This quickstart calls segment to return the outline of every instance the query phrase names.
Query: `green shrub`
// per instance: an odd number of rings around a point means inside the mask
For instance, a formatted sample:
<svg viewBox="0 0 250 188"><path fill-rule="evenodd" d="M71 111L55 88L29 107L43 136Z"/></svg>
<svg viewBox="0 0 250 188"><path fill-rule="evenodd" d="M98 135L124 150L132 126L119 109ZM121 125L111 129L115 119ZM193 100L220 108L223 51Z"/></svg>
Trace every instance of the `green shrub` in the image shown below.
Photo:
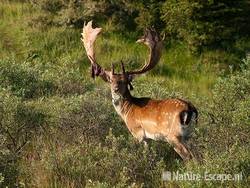
<svg viewBox="0 0 250 188"><path fill-rule="evenodd" d="M125 187L134 184L138 186L145 184L150 187L158 187L161 183L159 179L163 167L163 163L153 150L145 150L142 145L135 144L132 140L128 140L123 137L114 137L111 133L107 138L106 142L102 144L95 143L82 143L80 147L79 146L67 148L64 148L62 153L53 157L51 158L50 169L52 165L53 173L59 181L64 184L68 182L74 182L73 186L77 187L86 185L86 183L93 182L100 182L112 186Z"/></svg>
<svg viewBox="0 0 250 188"><path fill-rule="evenodd" d="M63 0L52 0L54 1L46 0L30 0L31 3L38 7L42 10L46 12L47 14L48 12L54 14L61 10L62 6L63 8L64 2Z"/></svg>
<svg viewBox="0 0 250 188"><path fill-rule="evenodd" d="M249 177L249 167L245 164L249 164L249 141L248 136L250 133L249 122L250 113L249 109L250 97L250 60L248 59L244 61L245 65L242 70L225 78L220 78L214 87L212 101L202 106L202 110L206 118L207 126L200 129L201 133L203 132L203 136L197 137L197 140L201 143L202 153L203 153L205 162L203 167L204 171L209 170L214 173L227 173L232 174L243 173L243 180L239 184L243 185ZM229 185L230 181L225 183Z"/></svg>
<svg viewBox="0 0 250 188"><path fill-rule="evenodd" d="M78 69L74 70L77 68L71 65L69 67L66 65L63 66L59 64L55 65L51 64L44 64L32 59L22 63L18 63L13 60L2 60L0 66L0 85L1 87L10 89L15 95L21 97L25 99L29 99L42 97L49 96L57 94L60 95L81 94L88 91L92 89L92 83L82 76L82 72Z"/></svg>
<svg viewBox="0 0 250 188"><path fill-rule="evenodd" d="M162 24L161 20L159 23L161 2L155 1L139 1L135 2L130 0L123 1L123 0L114 1L106 0L97 1L97 0L92 1L90 0L77 0L79 1L71 0L67 1L61 0L52 1L44 0L40 0L38 1L32 1L33 4L40 9L46 13L41 15L40 14L40 19L34 19L35 22L39 22L41 21L45 24L53 24L66 25L79 28L83 25L84 21L92 19L100 23L104 21L112 25L113 29L121 31L126 30L130 31L136 29L136 28L143 29L146 27L154 25L158 28Z"/></svg>
<svg viewBox="0 0 250 188"><path fill-rule="evenodd" d="M137 142L128 131L124 123L115 111L112 105L109 87L100 80L92 81L87 71L89 64L87 57L81 55L84 49L80 44L80 30L72 28L58 27L53 26L67 24L67 17L70 21L68 25L75 26L87 19L96 18L97 24L107 22L105 30L110 31L111 23L115 30L139 29L152 24L159 28L163 23L158 19L162 1L157 2L153 0L149 1L74 1L44 1L39 1L51 6L39 10L25 3L8 3L1 7L2 11L0 28L9 45L3 46L4 55L12 54L13 59L0 61L0 187L83 187L129 187L247 187L249 179L249 135L249 84L249 59L241 63L237 62L238 72L233 67L230 74L226 72L213 84L222 68L228 69L226 64L232 64L239 57L244 55L249 46L248 41L240 39L233 45L227 46L226 53L222 50L212 51L206 46L204 52L201 57L192 56L187 49L187 45L182 42L169 42L158 67L146 75L135 80L133 95L138 96L147 96L158 99L172 97L184 98L192 101L199 111L199 122L190 141L202 159L200 164L194 161L183 163L168 143L151 141L147 149ZM111 32L106 32L101 40L97 40L97 52L98 62L105 67L109 67L111 61L119 62L123 57L128 70L139 67L147 55L145 47L134 44L134 39L137 34L133 32L124 36ZM162 182L161 175L163 171L178 171L183 172L191 171L200 174L205 172L233 174L238 173L243 173L243 181L236 182L232 181L223 182L219 181L184 181ZM26 27L25 20L36 15L45 16L44 21L52 25L43 30L37 29L36 22L32 27ZM177 11L177 6L170 10L176 13L179 23L186 27L185 19L186 12ZM187 33L186 43L193 40L199 44L200 34L196 35ZM212 39L216 39L212 25L207 33L213 34ZM194 29L194 32L202 32L204 27ZM209 42L213 41L205 37L201 42ZM185 9L179 8L184 11L189 11L190 6ZM63 2L59 7L56 2ZM232 55L236 48L237 53ZM223 65L217 64L223 61Z"/></svg>
<svg viewBox="0 0 250 188"><path fill-rule="evenodd" d="M23 150L26 144L30 141L30 137L32 137L32 130L30 129L31 124L28 125L18 121L17 117L20 112L18 108L22 106L21 99L17 97L12 95L10 91L0 87L0 138L1 142L0 147L0 166L1 176L4 178L0 185L5 186L9 186L13 187L18 185L19 167L18 163L20 159Z"/></svg>
<svg viewBox="0 0 250 188"><path fill-rule="evenodd" d="M0 68L0 86L5 88L9 88L18 96L25 98L32 98L44 95L49 95L53 91L55 87L53 83L50 81L39 78L39 70L34 69L31 65L27 64L20 64L10 61L6 60L8 61L1 61Z"/></svg>
<svg viewBox="0 0 250 188"><path fill-rule="evenodd" d="M246 60L241 71L219 79L213 90L212 101L202 96L188 96L199 107L200 117L199 123L191 141L203 158L203 163L199 164L192 162L185 164L181 163L177 156L166 142L150 142L149 148L145 148L134 140L123 123L115 112L110 101L109 89L104 86L98 87L94 90L89 90L83 94L39 97L31 100L23 100L22 96L17 97L14 90L3 88L0 96L1 122L1 162L2 174L4 178L3 185L23 184L27 186L36 186L42 183L46 186L59 186L66 187L93 186L97 185L123 187L132 186L157 187L165 185L177 185L181 187L192 186L198 187L221 186L233 186L235 182L197 182L184 181L178 182L162 182L161 174L164 170L185 172L190 171L201 174L207 171L211 173L224 173L229 174L242 173L244 179L237 184L244 186L249 173L249 144L247 135L249 135L249 99L250 83L249 60ZM138 84L136 95L146 95L157 98L176 97L183 98L182 94L173 92L169 93L167 88L156 86L165 84L164 79L151 78L152 82L146 87L142 84ZM42 76L48 75L48 79L53 79L49 72ZM11 164L5 161L12 159ZM13 145L12 137L16 138Z"/></svg>
<svg viewBox="0 0 250 188"><path fill-rule="evenodd" d="M240 36L248 36L249 30L249 18L246 16L250 9L250 7L247 1L243 0L235 2L236 1L223 1L225 0L217 1L210 0L202 1L193 0L189 1L179 1L171 0L165 2L162 8L162 18L166 24L166 30L170 35L175 35L180 38L187 42L191 51L196 52L200 52L207 47L220 48L227 48L228 45L233 43Z"/></svg>

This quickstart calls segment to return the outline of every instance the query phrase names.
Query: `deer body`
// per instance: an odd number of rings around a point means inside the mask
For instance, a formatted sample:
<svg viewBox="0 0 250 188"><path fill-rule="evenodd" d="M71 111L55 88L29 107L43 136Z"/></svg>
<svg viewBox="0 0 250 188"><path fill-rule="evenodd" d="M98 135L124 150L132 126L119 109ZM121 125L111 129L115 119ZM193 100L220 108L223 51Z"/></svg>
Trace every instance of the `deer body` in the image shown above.
<svg viewBox="0 0 250 188"><path fill-rule="evenodd" d="M139 98L133 97L130 93L129 88L132 89L131 81L136 75L144 73L154 67L160 59L162 46L162 41L156 31L152 30L148 30L142 38L137 41L146 44L150 50L149 61L139 70L128 72L126 72L122 62L122 74L115 74L113 65L111 71L104 70L100 65L96 63L93 47L97 35L101 32L101 28L92 29L92 22L90 22L83 28L82 39L83 43L92 66L92 77L99 76L106 82L110 83L112 99L113 105L116 111L124 121L131 134L140 142L145 140L145 139L162 140L169 142L174 148L177 153L185 160L192 159L192 153L186 143L187 140L193 128L192 124L196 122L198 115L196 108L189 102L179 99L156 100L148 98Z"/></svg>
<svg viewBox="0 0 250 188"><path fill-rule="evenodd" d="M114 107L116 111L124 121L128 129L135 138L140 142L147 140L145 139L159 140L163 140L168 142L175 147L174 148L179 155L184 159L190 159L192 154L187 147L185 142L191 132L192 132L193 126L198 115L196 110L192 104L188 102L178 99L155 100L148 98L136 98L130 95L129 91L127 89L127 93L124 98L119 96L113 91L111 91L112 95L112 102Z"/></svg>
<svg viewBox="0 0 250 188"><path fill-rule="evenodd" d="M113 104L117 112L125 122L130 132L141 142L144 138L149 138L155 140L162 139L171 140L172 136L182 137L183 136L188 136L188 131L190 127L185 127L186 125L181 123L181 112L188 111L188 106L184 103L176 99L171 99L162 101L160 100L151 100L147 98L143 98L139 99L134 97L133 101L124 101L117 105ZM170 110L174 108L176 110ZM177 109L174 107L178 107ZM174 126L177 124L178 126Z"/></svg>

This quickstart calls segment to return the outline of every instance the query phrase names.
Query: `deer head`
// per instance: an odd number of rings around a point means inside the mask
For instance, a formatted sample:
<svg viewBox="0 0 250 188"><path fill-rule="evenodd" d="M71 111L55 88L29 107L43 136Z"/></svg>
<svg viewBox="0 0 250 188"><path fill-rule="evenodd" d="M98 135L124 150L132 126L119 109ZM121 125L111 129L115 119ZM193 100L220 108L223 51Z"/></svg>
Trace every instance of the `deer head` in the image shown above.
<svg viewBox="0 0 250 188"><path fill-rule="evenodd" d="M110 83L112 93L116 93L124 97L130 88L131 91L133 88L131 83L134 77L138 75L142 74L152 69L158 63L161 56L162 45L162 41L158 33L153 29L146 29L144 34L141 38L137 40L137 43L142 43L149 47L150 52L149 59L144 65L141 69L133 71L126 71L123 63L121 63L122 73L115 73L114 66L113 64L111 70L106 70L101 67L96 61L94 50L94 43L97 37L102 30L101 28L92 28L92 20L85 25L84 25L81 39L84 45L86 52L91 64L92 73L92 77L100 76L104 81Z"/></svg>

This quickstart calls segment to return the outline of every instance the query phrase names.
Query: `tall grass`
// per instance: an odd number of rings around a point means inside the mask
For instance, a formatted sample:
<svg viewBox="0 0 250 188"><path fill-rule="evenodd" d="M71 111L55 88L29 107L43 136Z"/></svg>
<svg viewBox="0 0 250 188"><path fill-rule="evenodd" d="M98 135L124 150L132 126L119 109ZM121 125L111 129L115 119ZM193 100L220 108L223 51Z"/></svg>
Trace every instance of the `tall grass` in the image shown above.
<svg viewBox="0 0 250 188"><path fill-rule="evenodd" d="M29 4L17 3L9 3L2 4L1 9L2 9L0 31L1 29L1 57L8 57L13 56L16 61L23 61L34 58L38 59L46 64L50 63L65 66L77 66L85 73L88 71L89 63L85 55L85 52L80 40L80 30L54 26L42 28L32 22L32 17L35 17L39 12L34 10ZM208 94L215 77L218 72L215 65L207 64L203 64L201 57L196 57L191 55L183 44L176 44L175 46L165 49L159 65L152 73L148 73L151 77L162 78L179 89L184 93L190 93L191 91L196 91L202 94ZM97 41L96 49L97 53L97 59L99 64L108 69L112 63L117 64L117 71L120 71L119 62L124 60L127 70L132 69L139 68L147 58L148 54L148 49L140 44L136 44L133 40L128 40L121 35L109 33L107 28ZM151 79L147 77L143 78L139 78L146 82Z"/></svg>

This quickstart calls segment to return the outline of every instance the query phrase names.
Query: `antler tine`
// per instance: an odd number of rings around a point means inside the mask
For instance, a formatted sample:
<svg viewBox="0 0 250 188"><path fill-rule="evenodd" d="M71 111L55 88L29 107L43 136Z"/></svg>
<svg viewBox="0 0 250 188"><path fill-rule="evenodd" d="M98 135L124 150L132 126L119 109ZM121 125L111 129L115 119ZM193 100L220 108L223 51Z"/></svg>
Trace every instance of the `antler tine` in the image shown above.
<svg viewBox="0 0 250 188"><path fill-rule="evenodd" d="M154 28L147 28L144 33L144 36L137 40L137 43L143 43L147 46L149 47L150 51L149 59L144 65L141 69L133 71L128 72L128 74L134 74L132 75L140 74L144 73L150 70L155 67L157 63L158 63L161 56L161 51L163 47L163 43L161 38Z"/></svg>
<svg viewBox="0 0 250 188"><path fill-rule="evenodd" d="M124 76L126 74L125 67L123 61L121 61L122 73Z"/></svg>
<svg viewBox="0 0 250 188"><path fill-rule="evenodd" d="M115 73L115 67L113 63L112 64L112 67L111 70L113 76Z"/></svg>

